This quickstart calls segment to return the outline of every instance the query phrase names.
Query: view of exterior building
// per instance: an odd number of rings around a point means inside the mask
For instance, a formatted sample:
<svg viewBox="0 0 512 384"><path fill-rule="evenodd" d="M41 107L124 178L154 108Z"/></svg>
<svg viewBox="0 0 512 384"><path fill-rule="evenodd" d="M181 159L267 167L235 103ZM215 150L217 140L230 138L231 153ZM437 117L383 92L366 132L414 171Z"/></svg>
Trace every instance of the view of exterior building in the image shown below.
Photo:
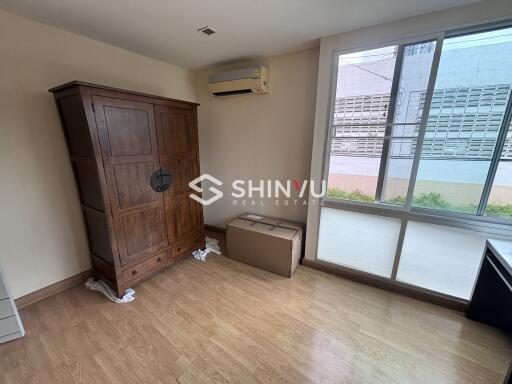
<svg viewBox="0 0 512 384"><path fill-rule="evenodd" d="M357 192L374 198L387 124L391 124L388 163L382 199L392 202L402 200L406 194L421 120L430 70L436 42L431 42L405 47L394 115L388 119L392 80L397 55L396 46L372 51L365 56L344 55L340 56L336 97L333 117L331 151L328 185L348 193ZM512 43L501 37L491 41L476 42L467 37L465 41L445 42L443 49L427 123L425 137L421 150L421 159L414 193L415 197L435 191L454 205L463 206L477 205L482 192L482 184L486 177L512 89L512 77L509 72L512 67ZM489 202L512 203L512 129L509 130Z"/></svg>

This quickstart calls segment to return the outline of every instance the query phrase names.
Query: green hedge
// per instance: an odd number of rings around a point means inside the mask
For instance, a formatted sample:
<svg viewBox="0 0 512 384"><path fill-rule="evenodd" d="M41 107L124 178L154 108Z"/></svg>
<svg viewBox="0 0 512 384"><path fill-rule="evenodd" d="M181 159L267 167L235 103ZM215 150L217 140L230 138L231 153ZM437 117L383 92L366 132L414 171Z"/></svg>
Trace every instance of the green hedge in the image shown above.
<svg viewBox="0 0 512 384"><path fill-rule="evenodd" d="M359 189L349 193L334 187L329 187L326 196L332 198L347 200L353 200L369 202L373 202L375 197L363 194Z"/></svg>
<svg viewBox="0 0 512 384"><path fill-rule="evenodd" d="M428 193L423 193L418 196L413 197L413 204L420 207L446 210L474 214L477 209L476 205L472 204L461 206L451 204L444 200L440 194L435 192ZM358 190L350 192L346 192L334 187L329 187L326 196L332 198L347 200L352 200L368 202L374 202L374 196L367 195ZM491 216L505 218L512 218L512 204L507 204L491 203L487 205L486 212L486 216ZM389 203L400 204L405 204L405 197L399 196L390 200Z"/></svg>

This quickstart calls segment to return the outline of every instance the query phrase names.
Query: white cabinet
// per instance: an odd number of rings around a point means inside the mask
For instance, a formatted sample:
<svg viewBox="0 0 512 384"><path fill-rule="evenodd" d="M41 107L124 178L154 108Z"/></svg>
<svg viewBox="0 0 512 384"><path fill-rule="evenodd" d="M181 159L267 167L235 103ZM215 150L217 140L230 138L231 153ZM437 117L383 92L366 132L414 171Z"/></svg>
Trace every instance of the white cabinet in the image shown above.
<svg viewBox="0 0 512 384"><path fill-rule="evenodd" d="M6 299L0 300L0 320L8 317L15 316L14 308L13 307L10 299L8 298L4 298Z"/></svg>
<svg viewBox="0 0 512 384"><path fill-rule="evenodd" d="M6 289L2 281L1 272L0 273L0 300L8 298L7 290Z"/></svg>
<svg viewBox="0 0 512 384"><path fill-rule="evenodd" d="M13 299L9 292L5 278L1 270L0 271L0 343L6 342L23 336L25 334L23 326L20 319Z"/></svg>

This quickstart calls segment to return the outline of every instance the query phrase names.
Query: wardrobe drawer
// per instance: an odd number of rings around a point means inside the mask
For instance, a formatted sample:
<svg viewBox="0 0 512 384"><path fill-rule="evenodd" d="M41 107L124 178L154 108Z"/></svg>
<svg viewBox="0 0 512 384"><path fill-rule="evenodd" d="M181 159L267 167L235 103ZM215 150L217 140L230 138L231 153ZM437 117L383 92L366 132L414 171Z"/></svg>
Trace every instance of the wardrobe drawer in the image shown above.
<svg viewBox="0 0 512 384"><path fill-rule="evenodd" d="M7 298L7 299L0 300L0 319L6 318L15 315L11 302L11 300Z"/></svg>
<svg viewBox="0 0 512 384"><path fill-rule="evenodd" d="M0 320L0 336L4 336L12 334L20 331L16 316L6 318Z"/></svg>
<svg viewBox="0 0 512 384"><path fill-rule="evenodd" d="M134 266L130 267L123 272L124 281L134 284L139 282L150 275L163 268L169 265L171 260L167 252L162 252Z"/></svg>
<svg viewBox="0 0 512 384"><path fill-rule="evenodd" d="M173 259L180 258L186 256L193 251L199 249L203 244L203 238L201 232L200 234L196 234L192 236L180 241L171 248L172 254Z"/></svg>

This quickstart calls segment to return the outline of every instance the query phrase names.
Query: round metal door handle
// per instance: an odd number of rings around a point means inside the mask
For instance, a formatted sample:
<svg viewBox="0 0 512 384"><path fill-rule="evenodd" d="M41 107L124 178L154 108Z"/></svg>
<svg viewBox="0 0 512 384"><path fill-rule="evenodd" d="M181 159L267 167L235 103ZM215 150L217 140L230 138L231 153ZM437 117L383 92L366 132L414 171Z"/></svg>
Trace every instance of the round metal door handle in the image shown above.
<svg viewBox="0 0 512 384"><path fill-rule="evenodd" d="M168 170L162 169L158 169L151 174L150 181L150 186L155 192L162 193L169 189L172 183L173 179L171 174Z"/></svg>

